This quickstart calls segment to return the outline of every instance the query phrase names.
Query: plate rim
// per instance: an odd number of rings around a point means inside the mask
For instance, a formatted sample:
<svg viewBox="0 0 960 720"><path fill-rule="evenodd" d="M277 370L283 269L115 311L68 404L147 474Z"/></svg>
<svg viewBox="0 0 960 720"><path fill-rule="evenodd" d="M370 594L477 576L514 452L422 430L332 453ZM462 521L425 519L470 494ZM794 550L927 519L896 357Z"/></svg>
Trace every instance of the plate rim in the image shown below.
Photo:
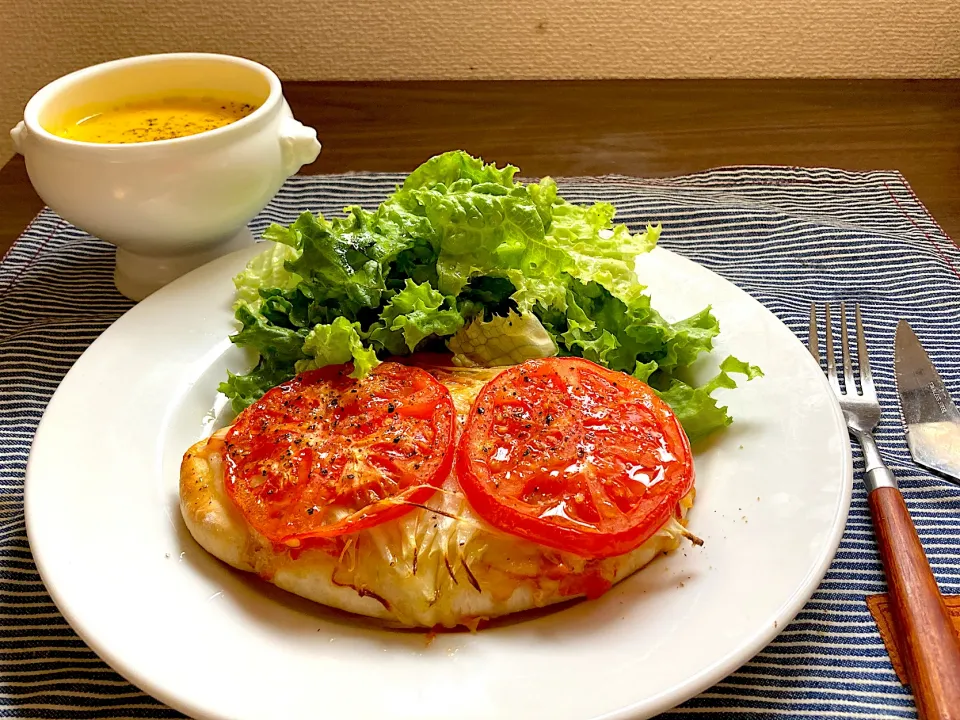
<svg viewBox="0 0 960 720"><path fill-rule="evenodd" d="M812 565L792 596L784 601L774 623L767 623L740 643L736 650L714 662L683 682L630 704L592 717L591 720L634 720L665 712L695 697L737 671L769 645L793 620L817 590L833 562L844 534L852 500L854 479L852 448L840 405L822 370L794 332L775 314L742 288L713 270L677 252L658 246L653 252L669 254L674 260L692 265L731 287L745 301L758 307L778 324L802 350L809 363L815 363L823 395L828 399L836 429L846 441L841 443L843 459L839 500L830 530L816 563ZM252 245L216 259L184 275L127 310L96 337L77 359L61 380L44 410L31 443L24 479L24 516L27 538L38 573L54 605L82 641L113 670L134 686L172 708L195 718L228 718L221 714L211 714L209 710L166 685L157 683L148 675L140 674L93 634L51 576L42 552L31 521L37 503L31 490L36 443L58 395L75 370L80 359L92 351L115 331L115 327L146 305L153 305L177 294L179 289L210 273L217 264L228 265L241 256L252 255L263 248L259 241Z"/></svg>

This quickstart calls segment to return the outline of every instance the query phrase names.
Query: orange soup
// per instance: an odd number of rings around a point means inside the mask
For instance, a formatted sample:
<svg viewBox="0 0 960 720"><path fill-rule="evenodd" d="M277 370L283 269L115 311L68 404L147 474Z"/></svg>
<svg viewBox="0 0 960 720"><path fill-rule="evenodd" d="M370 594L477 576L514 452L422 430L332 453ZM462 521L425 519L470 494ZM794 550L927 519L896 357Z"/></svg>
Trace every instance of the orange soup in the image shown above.
<svg viewBox="0 0 960 720"><path fill-rule="evenodd" d="M84 108L47 129L54 134L69 140L94 143L140 143L184 137L208 131L231 124L257 110L257 103L214 97L173 96L160 98L138 100L109 106Z"/></svg>

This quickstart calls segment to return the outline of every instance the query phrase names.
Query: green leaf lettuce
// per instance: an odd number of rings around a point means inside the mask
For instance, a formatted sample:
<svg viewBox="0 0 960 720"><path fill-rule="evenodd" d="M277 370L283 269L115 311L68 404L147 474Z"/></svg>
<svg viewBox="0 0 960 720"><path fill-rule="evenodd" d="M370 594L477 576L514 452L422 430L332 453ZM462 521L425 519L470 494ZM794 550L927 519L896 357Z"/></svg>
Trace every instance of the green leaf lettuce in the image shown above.
<svg viewBox="0 0 960 720"><path fill-rule="evenodd" d="M654 248L662 228L648 224L639 234L614 221L615 208L606 202L583 206L564 201L550 177L529 185L517 181L515 166L499 168L458 150L433 157L415 170L374 211L353 205L333 219L305 212L288 226L273 225L264 233L265 249L236 277L238 330L232 342L257 352L258 365L247 375L230 375L220 387L239 411L268 389L305 369L351 361L359 378L385 358L425 350L451 350L461 364L498 364L552 354L581 356L648 381L676 410L691 437L700 437L731 422L710 393L733 385L730 372L755 377L759 370L729 358L716 378L702 387L691 387L678 378L702 353L711 352L719 326L709 307L682 321L668 322L653 307L635 273L635 257Z"/></svg>

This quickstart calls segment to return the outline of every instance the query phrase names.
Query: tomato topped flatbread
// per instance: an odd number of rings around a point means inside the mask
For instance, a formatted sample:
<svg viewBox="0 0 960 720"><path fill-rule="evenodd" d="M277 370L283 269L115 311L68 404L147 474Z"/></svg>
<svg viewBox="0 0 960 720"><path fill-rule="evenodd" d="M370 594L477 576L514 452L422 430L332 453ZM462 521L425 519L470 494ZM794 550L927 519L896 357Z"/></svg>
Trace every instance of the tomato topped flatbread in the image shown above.
<svg viewBox="0 0 960 720"><path fill-rule="evenodd" d="M584 596L592 599L662 554L676 548L683 537L697 541L682 525L695 497L689 446L673 415L643 382L574 358L529 361L509 369L455 367L426 358L422 366L384 362L362 381L349 378L350 365L307 372L272 390L238 417L235 424L192 446L183 457L180 480L181 512L191 533L206 550L227 563L316 602L408 627L477 627L482 620Z"/></svg>
<svg viewBox="0 0 960 720"><path fill-rule="evenodd" d="M225 490L251 526L272 542L296 548L317 540L360 531L403 515L413 508L407 502L423 503L450 473L453 457L456 418L450 392L431 375L419 368L386 362L360 381L348 377L352 366L332 366L304 373L264 394L263 398L242 412L225 437Z"/></svg>
<svg viewBox="0 0 960 720"><path fill-rule="evenodd" d="M506 370L485 386L475 401L458 446L456 468L460 486L476 513L498 529L550 547L592 559L625 554L642 544L678 511L678 503L691 489L695 480L690 445L675 415L648 385L634 378L576 357L532 360Z"/></svg>

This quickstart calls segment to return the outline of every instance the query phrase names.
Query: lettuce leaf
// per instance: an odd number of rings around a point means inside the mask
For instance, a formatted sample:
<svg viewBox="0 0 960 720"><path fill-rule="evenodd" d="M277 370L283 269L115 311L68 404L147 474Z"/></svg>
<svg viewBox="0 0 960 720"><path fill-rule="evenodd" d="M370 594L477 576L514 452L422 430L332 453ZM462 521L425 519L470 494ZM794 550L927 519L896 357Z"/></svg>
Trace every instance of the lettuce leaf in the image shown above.
<svg viewBox="0 0 960 720"><path fill-rule="evenodd" d="M237 290L237 298L234 308L244 303L254 309L259 307L261 301L260 288L284 290L291 290L297 286L301 280L298 275L286 269L286 262L295 259L299 253L295 247L275 242L265 244L265 250L250 260L245 269L234 278L234 284Z"/></svg>
<svg viewBox="0 0 960 720"><path fill-rule="evenodd" d="M342 317L338 317L330 324L318 324L310 332L302 344L302 352L309 358L296 361L295 368L297 373L330 365L353 362L354 367L349 376L358 378L363 377L380 363L374 350L364 346L359 324L350 322Z"/></svg>
<svg viewBox="0 0 960 720"><path fill-rule="evenodd" d="M565 292L565 279L561 276L568 258L547 240L541 218L536 207L522 188L503 195L506 190L500 185L484 185L472 186L461 180L448 187L441 184L429 189L410 190L437 232L440 250L437 260L438 288L442 293L457 296L474 276L507 277L515 287L513 298L523 311L529 309L538 297L550 304L562 305Z"/></svg>
<svg viewBox="0 0 960 720"><path fill-rule="evenodd" d="M418 284L408 278L403 290L394 295L382 310L379 321L372 326L369 338L393 355L402 355L413 352L422 341L433 336L449 336L457 332L465 324L462 315L456 310L454 298L446 298L427 283Z"/></svg>
<svg viewBox="0 0 960 720"><path fill-rule="evenodd" d="M269 389L293 377L296 363L305 357L302 348L307 332L302 329L294 329L271 322L247 303L241 302L236 306L235 317L242 328L231 337L232 342L240 346L254 349L259 355L257 366L250 372L239 376L228 371L228 379L217 388L230 399L234 411L239 412L257 400Z"/></svg>
<svg viewBox="0 0 960 720"><path fill-rule="evenodd" d="M305 330L296 330L273 323L247 305L242 304L235 310L235 317L241 325L241 329L230 337L233 343L242 347L250 347L256 350L260 356L268 359L279 365L285 363L292 364L304 357L302 346L307 334Z"/></svg>
<svg viewBox="0 0 960 720"><path fill-rule="evenodd" d="M481 366L490 367L517 364L529 359L555 356L558 352L558 347L536 316L529 314L520 315L512 311L505 316L495 316L488 320L478 317L464 327L448 341L448 348L454 353L453 364L460 366Z"/></svg>
<svg viewBox="0 0 960 720"><path fill-rule="evenodd" d="M238 375L228 371L227 381L221 382L217 390L230 398L233 411L239 413L247 407L261 398L267 391L293 377L295 373L293 366L288 363L277 363L266 358L261 358L255 368L250 373Z"/></svg>
<svg viewBox="0 0 960 720"><path fill-rule="evenodd" d="M297 258L287 263L286 268L303 278L312 287L315 298L325 301L336 300L354 308L378 306L385 287L381 265L371 256L380 238L365 226L365 217L360 210L334 224L304 212L290 228L301 251Z"/></svg>
<svg viewBox="0 0 960 720"><path fill-rule="evenodd" d="M624 225L613 226L614 207L606 202L584 207L570 204L557 195L556 183L550 177L528 187L512 182L513 170L498 171L494 166L486 166L496 182L479 172L472 157L468 162L455 153L432 166L432 172L417 175L415 183L408 180L400 194L423 210L436 232L440 250L437 259L438 289L445 294L458 295L474 277L502 277L510 280L514 287L512 298L522 313L538 303L564 311L567 288L572 279L602 284L617 297L629 303L642 294L643 288L637 281L634 266L636 256L653 248L659 236L659 225L634 236ZM427 186L427 178L434 178L435 184ZM473 178L482 176L483 182L474 182Z"/></svg>
<svg viewBox="0 0 960 720"><path fill-rule="evenodd" d="M449 186L463 179L472 185L497 185L510 189L516 187L513 178L519 169L509 164L500 170L494 164L486 164L479 158L475 158L462 151L452 151L430 158L408 176L403 185L404 190L432 187L440 184Z"/></svg>
<svg viewBox="0 0 960 720"><path fill-rule="evenodd" d="M568 354L581 356L610 368L632 373L638 363L655 363L655 369L670 370L692 364L700 354L712 350L712 339L719 333L719 324L708 307L691 317L675 323L668 322L651 306L649 296L638 294L629 304L616 297L605 287L597 282L581 283L575 281L571 285L568 294L566 315L552 313L541 307L534 309Z"/></svg>
<svg viewBox="0 0 960 720"><path fill-rule="evenodd" d="M629 304L642 294L644 287L638 282L634 268L636 257L654 248L660 235L661 227L648 225L643 233L632 234L625 225L612 225L616 209L608 203L596 203L590 206L573 205L558 197L556 183L550 178L544 178L541 183L528 186L527 190L544 222L549 242L565 254L564 271L582 283L594 282L603 286L615 297Z"/></svg>
<svg viewBox="0 0 960 720"><path fill-rule="evenodd" d="M658 395L669 405L680 421L692 444L733 422L725 406L720 406L717 400L711 397L712 393L721 388L734 389L738 386L731 373L743 374L749 380L764 376L760 368L740 360L733 356L729 356L721 362L718 374L701 386L693 387L679 380L671 378L665 389L658 391Z"/></svg>

